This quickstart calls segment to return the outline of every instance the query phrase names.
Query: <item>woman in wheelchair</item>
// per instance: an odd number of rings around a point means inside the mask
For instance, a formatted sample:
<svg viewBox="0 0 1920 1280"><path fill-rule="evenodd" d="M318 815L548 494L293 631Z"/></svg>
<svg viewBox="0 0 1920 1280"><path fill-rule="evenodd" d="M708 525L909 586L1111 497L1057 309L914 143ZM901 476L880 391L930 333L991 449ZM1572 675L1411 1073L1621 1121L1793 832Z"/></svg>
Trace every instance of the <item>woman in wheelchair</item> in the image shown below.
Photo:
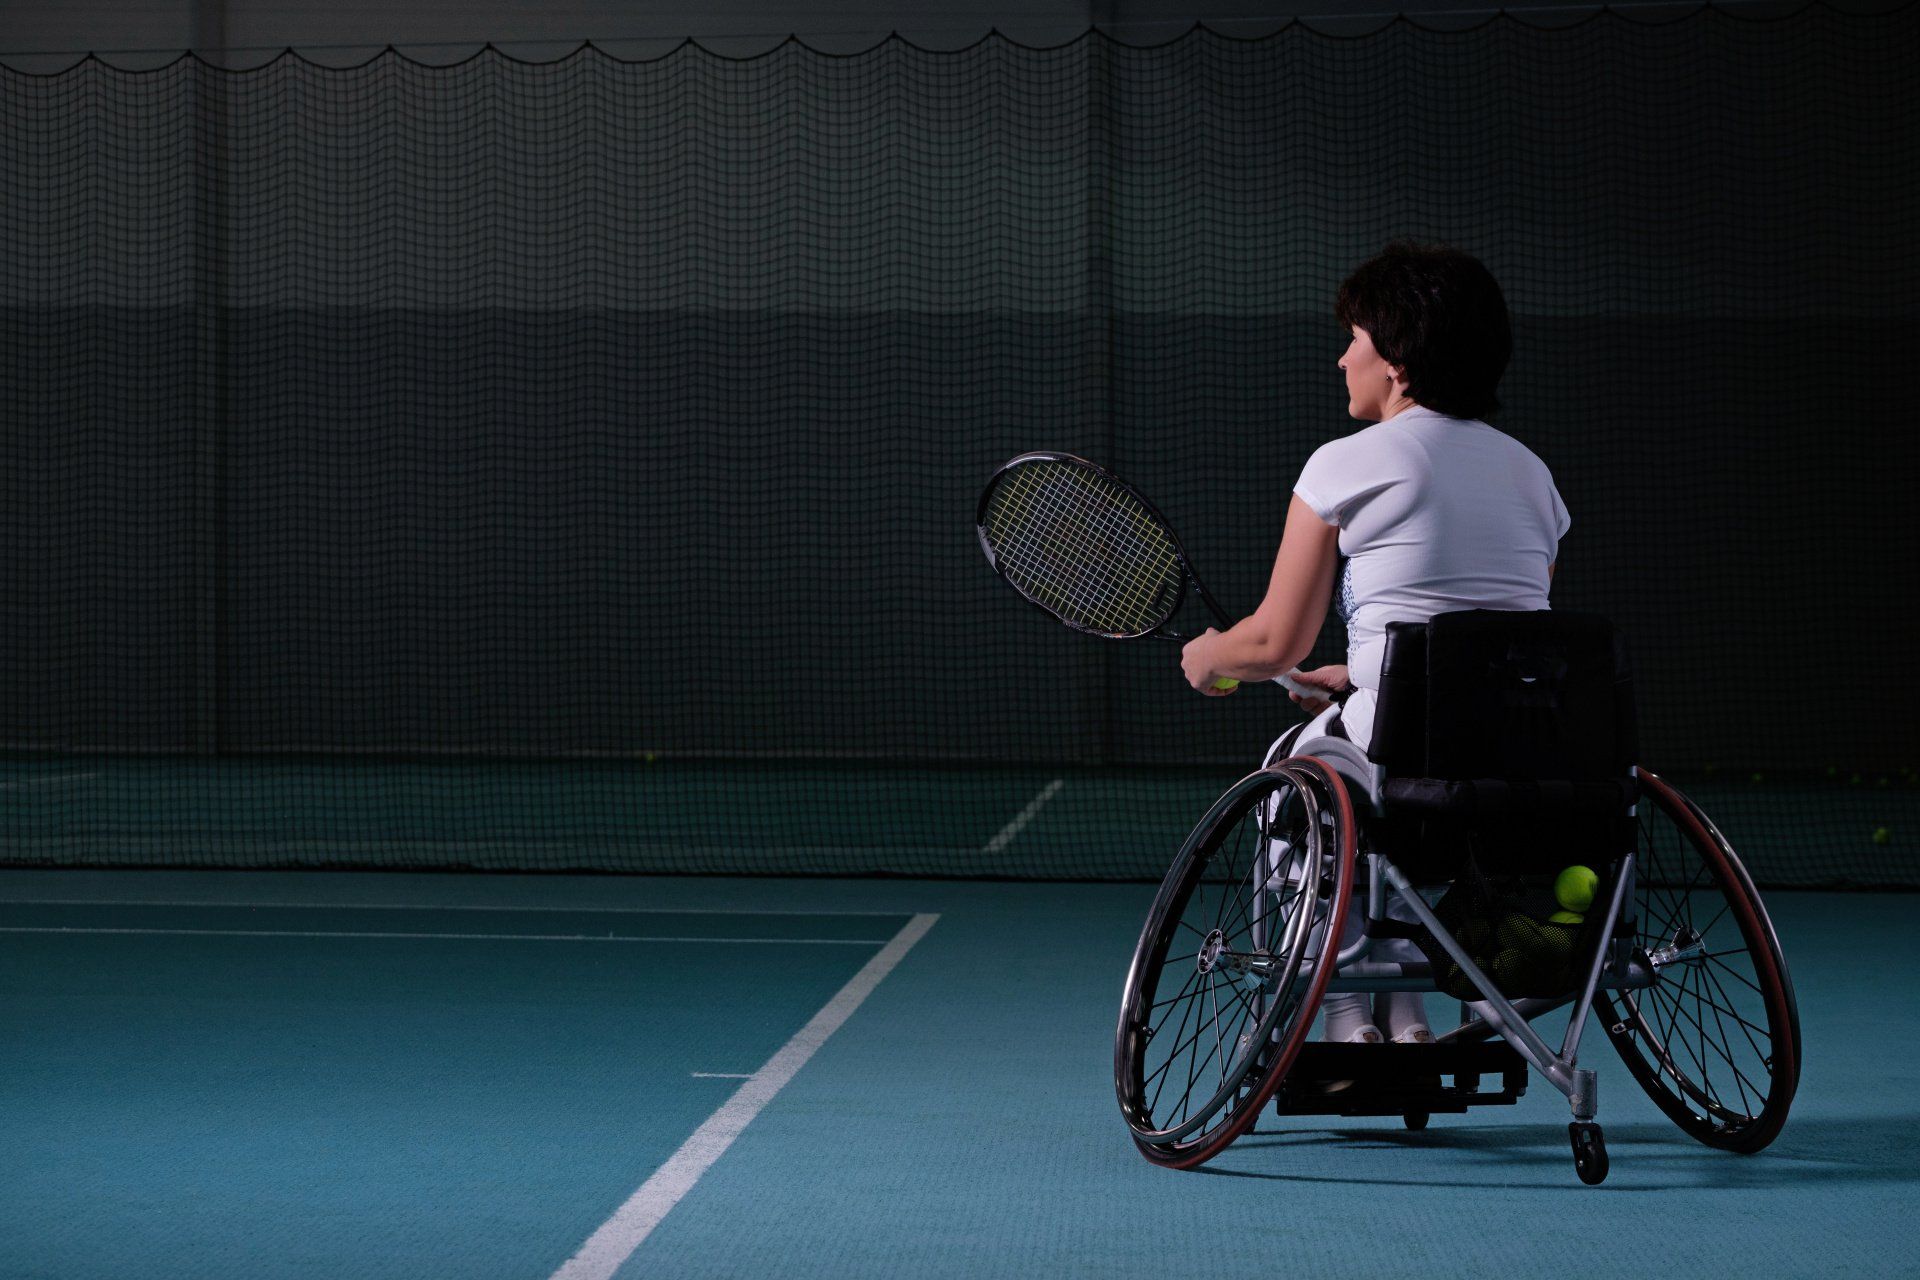
<svg viewBox="0 0 1920 1280"><path fill-rule="evenodd" d="M1798 1021L1785 964L1753 886L1720 832L1672 786L1638 766L1629 672L1605 618L1549 609L1548 594L1569 516L1544 461L1487 422L1512 346L1501 289L1481 263L1457 250L1395 243L1348 277L1335 298L1350 416L1369 425L1318 447L1298 476L1265 599L1247 619L1184 646L1182 672L1199 693L1223 697L1217 679L1270 680L1307 658L1332 603L1347 628L1347 662L1294 675L1327 697L1292 695L1313 717L1276 741L1263 767L1224 794L1190 835L1163 884L1133 958L1116 1041L1116 1089L1138 1148L1155 1163L1191 1168L1224 1150L1272 1099L1283 1113L1398 1114L1424 1128L1429 1114L1518 1099L1530 1065L1570 1099L1575 1169L1589 1183L1607 1174L1594 1071L1576 1066L1577 1045L1590 1006L1637 1081L1680 1127L1711 1146L1756 1151L1777 1135L1798 1080ZM1462 1024L1435 1037L1424 1006L1431 990L1461 999ZM1531 1019L1571 1004L1570 1026L1557 1053L1531 1025ZM1592 886L1578 913L1553 897L1555 883ZM1305 1044L1324 1004L1321 1042Z"/></svg>
<svg viewBox="0 0 1920 1280"><path fill-rule="evenodd" d="M1319 715L1303 739L1342 733L1364 751L1369 744L1387 622L1422 621L1451 609L1543 610L1569 516L1545 464L1523 444L1480 421L1499 407L1495 391L1511 354L1509 319L1500 288L1482 264L1462 252L1397 244L1361 267L1340 287L1334 313L1350 340L1338 364L1345 377L1349 417L1375 425L1323 446L1312 455L1294 488L1284 538L1266 597L1253 615L1224 634L1211 631L1186 646L1182 667L1198 691L1211 694L1216 677L1270 678L1304 660L1320 630L1336 580L1335 606L1348 631L1349 661L1302 673L1299 680L1328 690L1330 698L1306 704ZM1431 1042L1422 992L1376 993L1370 1018L1364 992L1330 996L1324 1001L1327 1040ZM1403 940L1397 958L1413 959L1411 944ZM1352 688L1337 710L1329 699ZM1347 923L1358 926L1357 901Z"/></svg>

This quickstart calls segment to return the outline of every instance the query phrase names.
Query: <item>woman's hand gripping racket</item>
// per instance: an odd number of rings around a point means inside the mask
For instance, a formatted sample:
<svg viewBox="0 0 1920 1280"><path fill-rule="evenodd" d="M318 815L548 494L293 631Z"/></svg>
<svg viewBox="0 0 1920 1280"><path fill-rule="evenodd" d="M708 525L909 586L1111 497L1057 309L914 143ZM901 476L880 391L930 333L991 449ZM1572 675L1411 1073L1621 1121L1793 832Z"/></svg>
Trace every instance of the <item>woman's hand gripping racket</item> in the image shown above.
<svg viewBox="0 0 1920 1280"><path fill-rule="evenodd" d="M1168 627L1190 587L1223 630L1231 622L1197 576L1167 522L1146 498L1100 466L1068 454L1036 452L1013 458L993 475L979 501L976 520L979 539L991 565L1019 594L1074 630L1110 639L1156 638L1182 642L1192 638ZM1303 697L1326 698L1329 691L1297 681L1297 670L1274 680ZM1222 677L1213 686L1222 691L1237 688L1239 681Z"/></svg>

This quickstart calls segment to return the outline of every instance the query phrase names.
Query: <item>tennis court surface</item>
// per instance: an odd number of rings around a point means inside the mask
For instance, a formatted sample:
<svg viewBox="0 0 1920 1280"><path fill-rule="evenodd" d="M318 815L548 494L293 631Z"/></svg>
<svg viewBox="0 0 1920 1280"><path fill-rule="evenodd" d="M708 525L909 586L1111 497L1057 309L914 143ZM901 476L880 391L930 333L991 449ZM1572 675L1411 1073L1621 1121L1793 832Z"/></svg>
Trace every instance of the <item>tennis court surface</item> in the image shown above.
<svg viewBox="0 0 1920 1280"><path fill-rule="evenodd" d="M1911 1064L1920 1048L1920 999L1854 982L1853 954L1905 973L1920 962L1902 898L1779 892L1768 901L1794 966L1810 1055L1792 1123L1765 1155L1745 1160L1691 1144L1597 1051L1615 1170L1602 1188L1584 1188L1566 1172L1563 1100L1535 1087L1518 1108L1446 1117L1413 1134L1394 1119L1268 1119L1199 1175L1176 1175L1139 1161L1112 1102L1108 1065L1117 992L1150 887L1127 885L360 874L20 871L0 874L0 979L9 995L10 1048L0 1072L9 1114L0 1275L541 1276L1211 1274L1282 1258L1311 1275L1348 1268L1362 1239L1369 1275L1462 1274L1494 1215L1528 1255L1553 1255L1571 1238L1641 1241L1589 1254L1583 1274L1644 1275L1649 1256L1696 1274L1908 1274L1914 1250Z"/></svg>

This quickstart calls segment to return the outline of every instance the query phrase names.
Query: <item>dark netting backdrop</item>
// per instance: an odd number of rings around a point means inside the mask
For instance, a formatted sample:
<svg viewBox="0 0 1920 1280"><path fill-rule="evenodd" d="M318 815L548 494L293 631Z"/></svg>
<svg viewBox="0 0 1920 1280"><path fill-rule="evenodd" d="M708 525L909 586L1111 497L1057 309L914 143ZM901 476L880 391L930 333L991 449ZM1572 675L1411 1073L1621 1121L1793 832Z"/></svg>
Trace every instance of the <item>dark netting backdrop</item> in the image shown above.
<svg viewBox="0 0 1920 1280"><path fill-rule="evenodd" d="M1273 687L1208 701L1185 689L1171 645L1104 645L1051 624L992 577L974 540L973 500L997 462L1028 448L1066 449L1105 462L1159 501L1229 609L1257 602L1300 465L1347 420L1331 299L1342 276L1397 235L1449 241L1483 257L1507 289L1517 341L1497 423L1547 460L1572 511L1553 602L1612 616L1635 653L1646 762L1696 795L1768 884L1920 884L1911 508L1917 458L1910 344L1919 298L1920 7L1869 17L1818 6L1760 21L1708 10L1656 25L1607 13L1549 30L1506 17L1449 33L1401 21L1346 39L1295 25L1255 40L1202 30L1142 48L1096 33L1051 49L992 39L941 53L894 39L849 56L789 43L744 59L689 44L643 61L589 47L537 65L490 50L442 67L390 52L342 69L288 55L246 72L187 59L139 72L88 59L55 74L0 73L0 859L17 864L454 867L1156 878L1211 797L1299 715ZM1340 660L1344 636L1332 620L1313 661Z"/></svg>

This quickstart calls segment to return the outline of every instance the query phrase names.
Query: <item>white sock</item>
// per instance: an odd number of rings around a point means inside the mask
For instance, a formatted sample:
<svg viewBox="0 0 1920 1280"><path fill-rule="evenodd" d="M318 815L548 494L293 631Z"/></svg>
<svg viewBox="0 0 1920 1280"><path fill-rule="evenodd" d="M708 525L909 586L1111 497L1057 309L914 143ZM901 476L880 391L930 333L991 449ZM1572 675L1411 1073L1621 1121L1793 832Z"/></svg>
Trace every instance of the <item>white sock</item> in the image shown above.
<svg viewBox="0 0 1920 1280"><path fill-rule="evenodd" d="M1329 1042L1346 1043L1363 1027L1371 1025L1365 993L1338 993L1326 995L1323 1000L1325 1016L1323 1039Z"/></svg>
<svg viewBox="0 0 1920 1280"><path fill-rule="evenodd" d="M1424 993L1417 991L1392 991L1377 993L1374 999L1375 1023L1388 1039L1394 1039L1414 1027L1428 1027L1425 1011Z"/></svg>

